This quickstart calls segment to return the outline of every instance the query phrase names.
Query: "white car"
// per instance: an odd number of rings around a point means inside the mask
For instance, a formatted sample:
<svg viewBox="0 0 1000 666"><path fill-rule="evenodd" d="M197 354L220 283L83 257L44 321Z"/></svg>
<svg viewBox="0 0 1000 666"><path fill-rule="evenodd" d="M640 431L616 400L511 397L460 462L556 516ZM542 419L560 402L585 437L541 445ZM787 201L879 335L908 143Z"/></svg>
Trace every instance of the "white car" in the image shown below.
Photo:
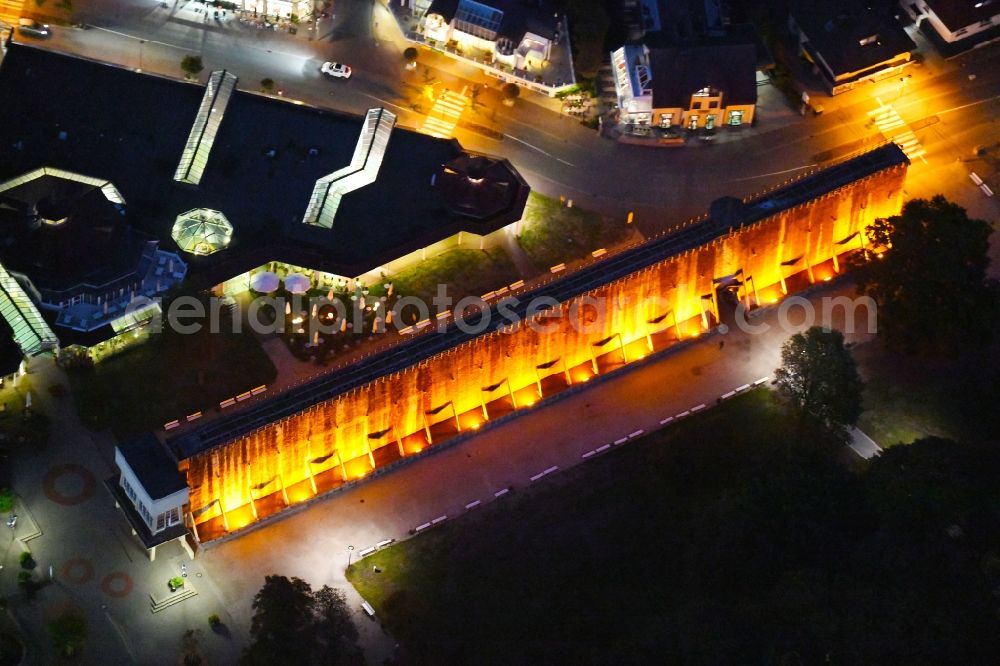
<svg viewBox="0 0 1000 666"><path fill-rule="evenodd" d="M331 62L325 62L320 69L321 73L329 76L335 78L349 79L352 74L352 70L350 66L341 63Z"/></svg>
<svg viewBox="0 0 1000 666"><path fill-rule="evenodd" d="M41 23L35 20L27 18L20 18L18 24L18 32L24 35L40 38L45 38L51 35L49 25Z"/></svg>

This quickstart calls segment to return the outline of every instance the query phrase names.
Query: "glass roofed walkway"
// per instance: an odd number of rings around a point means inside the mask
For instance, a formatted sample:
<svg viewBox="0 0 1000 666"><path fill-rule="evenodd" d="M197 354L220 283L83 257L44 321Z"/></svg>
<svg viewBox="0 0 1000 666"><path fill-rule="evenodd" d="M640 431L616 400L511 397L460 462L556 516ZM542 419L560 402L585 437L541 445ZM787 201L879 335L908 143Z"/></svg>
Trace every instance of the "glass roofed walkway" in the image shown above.
<svg viewBox="0 0 1000 666"><path fill-rule="evenodd" d="M368 111L351 161L349 165L316 181L304 219L304 223L331 229L341 200L347 193L372 184L376 181L396 119L396 115L380 107Z"/></svg>
<svg viewBox="0 0 1000 666"><path fill-rule="evenodd" d="M35 305L17 282L4 267L0 264L0 313L13 330L15 341L26 356L34 356L58 347L58 340L45 321Z"/></svg>

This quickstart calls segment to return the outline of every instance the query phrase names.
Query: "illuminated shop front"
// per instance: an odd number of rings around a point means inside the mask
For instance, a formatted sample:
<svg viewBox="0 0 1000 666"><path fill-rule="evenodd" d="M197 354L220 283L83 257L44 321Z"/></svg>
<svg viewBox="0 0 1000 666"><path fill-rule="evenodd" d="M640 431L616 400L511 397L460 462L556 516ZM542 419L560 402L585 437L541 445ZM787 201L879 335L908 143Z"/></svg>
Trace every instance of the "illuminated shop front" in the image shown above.
<svg viewBox="0 0 1000 666"><path fill-rule="evenodd" d="M552 49L563 37L564 27L559 7L545 0L535 3L524 3L517 0L485 0L481 2L474 0L435 0L430 4L421 22L421 29L426 39L451 48L464 55L528 72L540 72L545 68L552 55Z"/></svg>
<svg viewBox="0 0 1000 666"><path fill-rule="evenodd" d="M648 48L641 45L627 45L611 53L613 75L618 99L620 123L642 126L650 125L665 130L673 128L713 130L721 126L735 127L752 122L756 105L757 91L755 68L755 50L752 44L690 47Z"/></svg>
<svg viewBox="0 0 1000 666"><path fill-rule="evenodd" d="M297 21L304 21L312 18L315 6L315 0L242 0L243 11L254 17L262 18L266 17L275 19L292 20L293 15Z"/></svg>

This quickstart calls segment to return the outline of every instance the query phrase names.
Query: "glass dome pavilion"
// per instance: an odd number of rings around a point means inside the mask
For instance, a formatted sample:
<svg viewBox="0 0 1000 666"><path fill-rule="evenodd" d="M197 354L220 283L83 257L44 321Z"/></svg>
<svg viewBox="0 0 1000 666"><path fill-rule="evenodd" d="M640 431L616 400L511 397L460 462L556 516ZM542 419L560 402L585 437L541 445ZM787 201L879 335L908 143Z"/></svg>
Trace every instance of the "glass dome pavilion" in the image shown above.
<svg viewBox="0 0 1000 666"><path fill-rule="evenodd" d="M189 211L177 217L172 230L171 236L181 250L200 256L209 255L224 249L229 245L233 232L233 228L223 213L212 209L197 208Z"/></svg>

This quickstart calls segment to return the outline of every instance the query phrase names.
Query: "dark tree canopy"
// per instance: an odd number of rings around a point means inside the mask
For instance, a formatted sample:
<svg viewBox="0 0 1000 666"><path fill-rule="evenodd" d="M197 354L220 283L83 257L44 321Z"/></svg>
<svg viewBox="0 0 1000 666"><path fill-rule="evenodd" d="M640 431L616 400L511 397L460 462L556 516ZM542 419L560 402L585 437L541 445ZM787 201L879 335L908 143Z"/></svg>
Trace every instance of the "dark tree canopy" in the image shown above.
<svg viewBox="0 0 1000 666"><path fill-rule="evenodd" d="M67 610L48 623L48 627L53 647L57 654L63 657L72 657L78 654L88 633L88 627L86 619L81 613L75 610Z"/></svg>
<svg viewBox="0 0 1000 666"><path fill-rule="evenodd" d="M324 585L314 595L316 626L318 640L317 663L330 664L359 664L364 662L356 644L358 632L351 620L344 593Z"/></svg>
<svg viewBox="0 0 1000 666"><path fill-rule="evenodd" d="M253 604L254 614L251 624L251 642L243 654L242 663L251 666L272 666L286 664L356 664L364 662L356 643L358 633L351 620L343 593L326 586L315 592L307 582L295 577L272 575L266 577L264 585L256 595Z"/></svg>
<svg viewBox="0 0 1000 666"><path fill-rule="evenodd" d="M181 62L181 69L186 75L193 76L199 74L204 68L202 59L200 56L192 55L185 55Z"/></svg>
<svg viewBox="0 0 1000 666"><path fill-rule="evenodd" d="M579 75L588 78L594 77L605 57L605 38L609 28L610 22L602 0L570 0L567 5L567 9L571 46L573 53L575 69Z"/></svg>
<svg viewBox="0 0 1000 666"><path fill-rule="evenodd" d="M855 424L862 411L862 382L849 349L845 346L843 335L840 331L813 326L805 332L793 335L782 347L782 366L775 371L775 382L780 393L802 414L803 418L834 432Z"/></svg>
<svg viewBox="0 0 1000 666"><path fill-rule="evenodd" d="M988 342L997 319L997 284L987 278L989 236L992 231L988 222L969 218L964 209L939 195L930 200L918 199L907 202L900 215L878 220L867 229L868 238L876 248L885 249L884 254L853 261L853 270L859 291L872 297L877 302L879 329L889 347L909 353L934 353L957 352L969 345L980 345Z"/></svg>

